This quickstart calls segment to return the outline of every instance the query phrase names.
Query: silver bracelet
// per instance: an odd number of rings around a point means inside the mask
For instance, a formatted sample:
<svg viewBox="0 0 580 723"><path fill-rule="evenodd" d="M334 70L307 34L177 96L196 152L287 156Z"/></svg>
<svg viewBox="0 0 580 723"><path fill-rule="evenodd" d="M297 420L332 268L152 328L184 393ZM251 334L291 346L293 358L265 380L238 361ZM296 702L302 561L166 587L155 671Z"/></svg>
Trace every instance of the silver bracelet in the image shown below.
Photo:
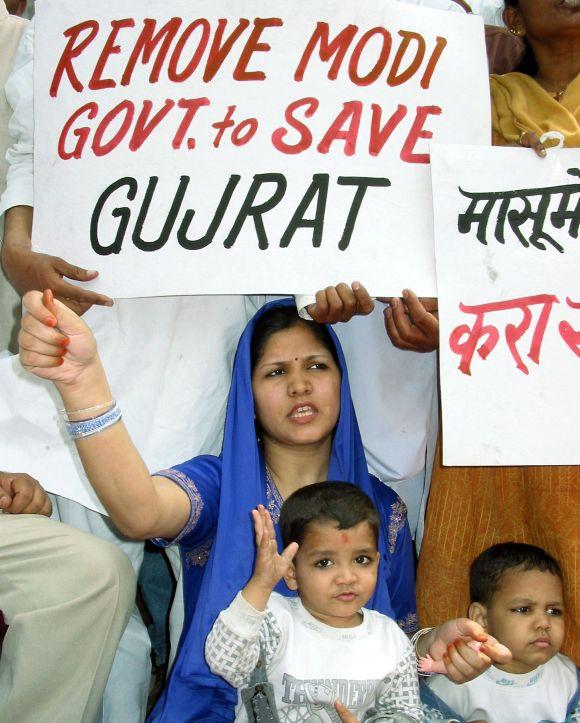
<svg viewBox="0 0 580 723"><path fill-rule="evenodd" d="M71 415L81 414L87 414L108 407L110 410L115 404L117 400L111 399L109 401L89 407L85 408L72 410L68 410L65 408L58 410L62 416L67 415L69 422L70 420ZM77 420L80 421L85 421L83 420Z"/></svg>
<svg viewBox="0 0 580 723"><path fill-rule="evenodd" d="M413 635L410 642L413 647L414 652L417 660L417 664L422 657L419 653L418 648L418 642L420 638L432 631L435 628L431 627L427 627L419 630ZM422 671L418 669L418 674L422 677L430 677L434 675L434 673L427 673Z"/></svg>
<svg viewBox="0 0 580 723"><path fill-rule="evenodd" d="M69 434L72 439L78 439L90 436L98 433L118 422L122 417L121 411L116 402L115 402L112 408L106 412L96 417L87 420L76 422L69 422L65 421L65 425Z"/></svg>

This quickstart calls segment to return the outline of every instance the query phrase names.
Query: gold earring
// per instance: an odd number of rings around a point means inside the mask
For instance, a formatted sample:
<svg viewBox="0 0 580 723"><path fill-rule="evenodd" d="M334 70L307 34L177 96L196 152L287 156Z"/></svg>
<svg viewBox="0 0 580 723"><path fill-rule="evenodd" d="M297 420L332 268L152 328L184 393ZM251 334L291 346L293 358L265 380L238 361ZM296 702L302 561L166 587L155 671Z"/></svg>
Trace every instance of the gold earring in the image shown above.
<svg viewBox="0 0 580 723"><path fill-rule="evenodd" d="M521 34L521 30L516 28L510 27L509 30L510 33L516 36L520 36Z"/></svg>

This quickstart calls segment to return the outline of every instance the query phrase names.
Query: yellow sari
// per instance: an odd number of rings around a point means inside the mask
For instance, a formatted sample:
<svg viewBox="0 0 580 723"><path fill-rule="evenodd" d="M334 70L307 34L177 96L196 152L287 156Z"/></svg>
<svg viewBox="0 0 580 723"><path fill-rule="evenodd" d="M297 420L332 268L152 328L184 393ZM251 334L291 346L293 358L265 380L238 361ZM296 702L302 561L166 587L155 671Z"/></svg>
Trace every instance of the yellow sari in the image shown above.
<svg viewBox="0 0 580 723"><path fill-rule="evenodd" d="M576 77L568 86L558 101L545 90L531 77L521 73L514 72L503 75L491 75L490 82L492 105L492 125L495 138L500 145L502 139L508 143L517 143L523 131L532 131L539 137L549 131L557 131L563 134L565 147L580 147L580 76Z"/></svg>

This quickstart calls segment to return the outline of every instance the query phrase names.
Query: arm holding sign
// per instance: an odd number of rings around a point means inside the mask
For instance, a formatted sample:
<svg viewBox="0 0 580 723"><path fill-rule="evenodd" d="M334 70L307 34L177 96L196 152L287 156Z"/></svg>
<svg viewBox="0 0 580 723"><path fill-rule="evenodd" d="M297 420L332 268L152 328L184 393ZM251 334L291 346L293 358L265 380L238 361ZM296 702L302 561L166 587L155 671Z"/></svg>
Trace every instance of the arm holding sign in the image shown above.
<svg viewBox="0 0 580 723"><path fill-rule="evenodd" d="M65 278L81 281L91 281L98 275L96 271L88 271L70 264L61 258L34 252L31 247L31 237L33 210L33 56L34 22L31 22L23 37L14 61L14 69L6 85L6 96L14 112L9 124L9 130L14 142L7 154L8 164L7 187L0 202L0 214L5 211L5 230L2 248L2 264L8 279L21 296L31 289L41 290L48 287L54 289L59 298L80 313L84 312L93 304L112 305L112 300L103 295L80 288L67 282Z"/></svg>
<svg viewBox="0 0 580 723"><path fill-rule="evenodd" d="M317 292L313 303L306 303L313 297L297 297L297 308L301 311L305 311L311 319L319 323L329 323L348 322L354 315L361 315L365 316L371 313L374 307L374 302L364 287L360 282L354 281L351 286L345 283L340 283L335 286L330 286Z"/></svg>
<svg viewBox="0 0 580 723"><path fill-rule="evenodd" d="M418 298L411 290L405 289L402 298L380 298L379 300L388 304L384 312L386 331L391 341L396 348L423 353L430 352L438 348L439 344L439 333L438 306L436 298Z"/></svg>
<svg viewBox="0 0 580 723"><path fill-rule="evenodd" d="M16 206L6 210L5 233L2 249L2 264L7 277L17 292L22 295L31 290L41 290L48 287L54 289L57 297L78 313L82 314L94 304L112 306L113 302L109 297L72 285L65 280L67 278L79 281L91 281L98 276L98 271L90 271L71 264L59 257L31 251L31 233L33 210L30 206Z"/></svg>

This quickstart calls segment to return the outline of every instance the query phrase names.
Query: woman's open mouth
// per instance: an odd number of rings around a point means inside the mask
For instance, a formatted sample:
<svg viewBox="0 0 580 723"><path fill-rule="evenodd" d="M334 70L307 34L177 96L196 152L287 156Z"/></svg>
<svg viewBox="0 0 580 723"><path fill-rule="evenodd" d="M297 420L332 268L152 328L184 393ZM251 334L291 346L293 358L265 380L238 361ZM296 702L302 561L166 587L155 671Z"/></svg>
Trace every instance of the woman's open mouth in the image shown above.
<svg viewBox="0 0 580 723"><path fill-rule="evenodd" d="M288 416L293 422L304 423L313 419L318 412L317 408L312 404L308 403L304 403L293 406Z"/></svg>

